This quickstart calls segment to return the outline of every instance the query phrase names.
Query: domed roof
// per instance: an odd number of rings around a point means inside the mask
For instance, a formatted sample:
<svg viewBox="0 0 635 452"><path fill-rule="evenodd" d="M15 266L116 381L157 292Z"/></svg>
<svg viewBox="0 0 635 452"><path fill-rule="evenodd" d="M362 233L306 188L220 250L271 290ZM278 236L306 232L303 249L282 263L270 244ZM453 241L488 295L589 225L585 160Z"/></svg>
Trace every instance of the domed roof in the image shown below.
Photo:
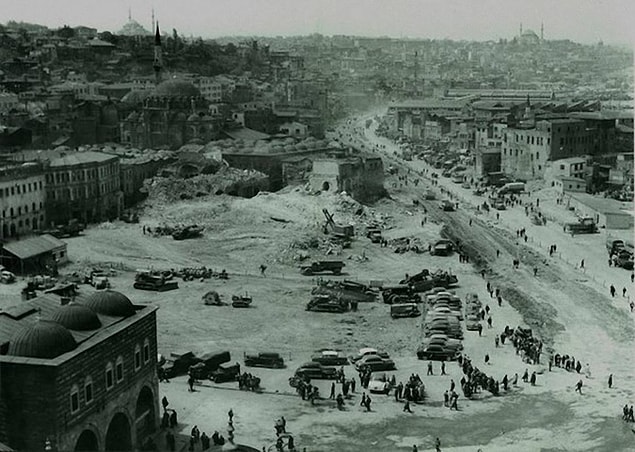
<svg viewBox="0 0 635 452"><path fill-rule="evenodd" d="M39 320L32 326L22 330L15 334L10 340L8 355L47 359L51 359L73 350L77 347L77 343L68 329L58 323L51 321Z"/></svg>
<svg viewBox="0 0 635 452"><path fill-rule="evenodd" d="M51 317L52 320L71 330L82 331L86 331L98 329L102 325L97 315L93 310L86 306L74 303L70 303L59 308Z"/></svg>
<svg viewBox="0 0 635 452"><path fill-rule="evenodd" d="M124 295L118 292L110 290L102 290L92 294L81 303L99 314L116 317L128 317L135 314L135 309L130 300Z"/></svg>
<svg viewBox="0 0 635 452"><path fill-rule="evenodd" d="M180 80L169 80L159 84L154 90L152 95L158 97L198 97L201 95L199 90L192 84L188 82Z"/></svg>

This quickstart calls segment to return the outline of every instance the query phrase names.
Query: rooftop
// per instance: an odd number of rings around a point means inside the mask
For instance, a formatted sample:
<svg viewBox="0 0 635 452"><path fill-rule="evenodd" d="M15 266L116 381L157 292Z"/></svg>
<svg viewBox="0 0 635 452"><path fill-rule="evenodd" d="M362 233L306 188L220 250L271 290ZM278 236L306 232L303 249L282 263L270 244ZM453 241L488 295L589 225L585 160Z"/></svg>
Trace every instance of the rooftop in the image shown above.
<svg viewBox="0 0 635 452"><path fill-rule="evenodd" d="M26 259L40 255L54 250L58 248L66 246L66 243L49 234L44 234L44 235L32 237L17 241L4 244L3 249L13 255L21 259Z"/></svg>
<svg viewBox="0 0 635 452"><path fill-rule="evenodd" d="M53 167L69 166L87 163L92 163L103 162L115 159L118 157L108 154L90 151L85 152L75 152L66 154L62 153L59 157L52 160L50 166Z"/></svg>
<svg viewBox="0 0 635 452"><path fill-rule="evenodd" d="M633 203L625 203L609 198L602 198L586 193L576 193L569 195L573 198L590 208L598 212L606 214L606 213L613 214L633 215Z"/></svg>

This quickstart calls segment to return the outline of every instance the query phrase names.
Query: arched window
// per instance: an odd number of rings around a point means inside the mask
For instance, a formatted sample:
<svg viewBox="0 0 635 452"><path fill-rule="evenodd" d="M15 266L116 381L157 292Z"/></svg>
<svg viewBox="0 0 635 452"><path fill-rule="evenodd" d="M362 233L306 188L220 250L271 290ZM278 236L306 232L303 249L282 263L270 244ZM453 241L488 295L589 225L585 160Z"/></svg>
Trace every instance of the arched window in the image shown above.
<svg viewBox="0 0 635 452"><path fill-rule="evenodd" d="M145 339L143 349L143 359L144 363L148 363L150 359L150 349L149 340L147 339Z"/></svg>
<svg viewBox="0 0 635 452"><path fill-rule="evenodd" d="M121 382L122 381L124 377L123 358L119 356L116 361L116 379L117 383Z"/></svg>
<svg viewBox="0 0 635 452"><path fill-rule="evenodd" d="M137 371L141 366L141 348L138 344L135 346L134 357L134 361L135 371Z"/></svg>
<svg viewBox="0 0 635 452"><path fill-rule="evenodd" d="M114 383L114 376L112 363L109 362L106 367L106 388L109 389L113 387Z"/></svg>
<svg viewBox="0 0 635 452"><path fill-rule="evenodd" d="M84 390L85 402L86 404L90 404L92 402L93 398L93 382L91 377L90 376L86 378L84 385Z"/></svg>
<svg viewBox="0 0 635 452"><path fill-rule="evenodd" d="M73 385L71 388L70 398L71 408L71 413L76 413L79 409L79 391L77 385Z"/></svg>

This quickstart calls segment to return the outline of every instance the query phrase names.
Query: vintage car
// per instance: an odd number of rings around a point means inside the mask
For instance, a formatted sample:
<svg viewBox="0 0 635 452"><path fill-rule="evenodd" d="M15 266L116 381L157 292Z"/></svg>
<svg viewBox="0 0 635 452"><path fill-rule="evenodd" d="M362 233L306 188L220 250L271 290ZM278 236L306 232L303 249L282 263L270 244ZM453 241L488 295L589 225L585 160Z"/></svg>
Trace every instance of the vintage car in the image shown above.
<svg viewBox="0 0 635 452"><path fill-rule="evenodd" d="M448 200L444 200L439 204L439 208L444 211L455 211L455 204L452 202Z"/></svg>
<svg viewBox="0 0 635 452"><path fill-rule="evenodd" d="M359 371L363 369L369 369L372 371L378 371L395 370L396 368L395 363L389 358L385 358L381 356L377 355L366 355L355 363L355 368Z"/></svg>
<svg viewBox="0 0 635 452"><path fill-rule="evenodd" d="M442 239L436 242L432 247L430 251L430 255L449 256L454 250L454 244L449 240Z"/></svg>
<svg viewBox="0 0 635 452"><path fill-rule="evenodd" d="M376 393L384 394L388 394L391 388L391 385L389 379L385 373L372 374L367 388L369 392Z"/></svg>
<svg viewBox="0 0 635 452"><path fill-rule="evenodd" d="M260 367L280 369L285 367L284 360L279 353L269 352L262 352L264 353L248 354L244 354L244 361L246 366L253 367Z"/></svg>
<svg viewBox="0 0 635 452"><path fill-rule="evenodd" d="M421 346L417 351L417 355L418 359L433 360L440 361L451 360L454 356L454 352L444 346L438 345Z"/></svg>
<svg viewBox="0 0 635 452"><path fill-rule="evenodd" d="M371 348L361 348L357 354L350 357L349 358L352 363L354 363L361 359L365 356L370 355L377 355L385 358L389 358L389 354L385 352L378 351L377 349Z"/></svg>
<svg viewBox="0 0 635 452"><path fill-rule="evenodd" d="M193 352L189 351L190 352L172 352L165 362L163 366L162 366L166 376L172 378L187 373L191 366L201 362L201 359L195 356Z"/></svg>
<svg viewBox="0 0 635 452"><path fill-rule="evenodd" d="M337 372L335 367L325 366L317 362L311 362L303 363L295 372L295 376L304 378L315 379L336 379Z"/></svg>
<svg viewBox="0 0 635 452"><path fill-rule="evenodd" d="M340 351L331 349L320 349L315 352L312 356L311 360L319 363L326 366L333 366L348 365L349 363L348 358L341 353Z"/></svg>
<svg viewBox="0 0 635 452"><path fill-rule="evenodd" d="M469 331L477 331L479 328L480 322L479 317L473 314L468 314L466 318L466 329Z"/></svg>

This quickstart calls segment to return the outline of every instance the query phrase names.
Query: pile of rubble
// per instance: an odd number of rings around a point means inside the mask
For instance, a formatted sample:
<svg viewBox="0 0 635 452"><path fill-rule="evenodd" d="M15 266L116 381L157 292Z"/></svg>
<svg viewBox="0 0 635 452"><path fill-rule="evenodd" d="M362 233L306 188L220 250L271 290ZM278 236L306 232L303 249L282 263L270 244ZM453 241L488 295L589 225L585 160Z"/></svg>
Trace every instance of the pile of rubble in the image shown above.
<svg viewBox="0 0 635 452"><path fill-rule="evenodd" d="M190 199L212 195L228 194L236 196L249 197L255 196L260 191L268 190L269 180L268 176L260 172L252 170L244 170L222 166L217 173L201 175L185 179L174 177L155 177L145 182L142 191L147 192L149 199L153 202L160 202L169 203L179 200Z"/></svg>
<svg viewBox="0 0 635 452"><path fill-rule="evenodd" d="M402 254L411 251L417 253L421 253L429 251L427 245L423 245L420 240L416 237L403 237L389 240L388 241L388 245L393 249L395 253Z"/></svg>

